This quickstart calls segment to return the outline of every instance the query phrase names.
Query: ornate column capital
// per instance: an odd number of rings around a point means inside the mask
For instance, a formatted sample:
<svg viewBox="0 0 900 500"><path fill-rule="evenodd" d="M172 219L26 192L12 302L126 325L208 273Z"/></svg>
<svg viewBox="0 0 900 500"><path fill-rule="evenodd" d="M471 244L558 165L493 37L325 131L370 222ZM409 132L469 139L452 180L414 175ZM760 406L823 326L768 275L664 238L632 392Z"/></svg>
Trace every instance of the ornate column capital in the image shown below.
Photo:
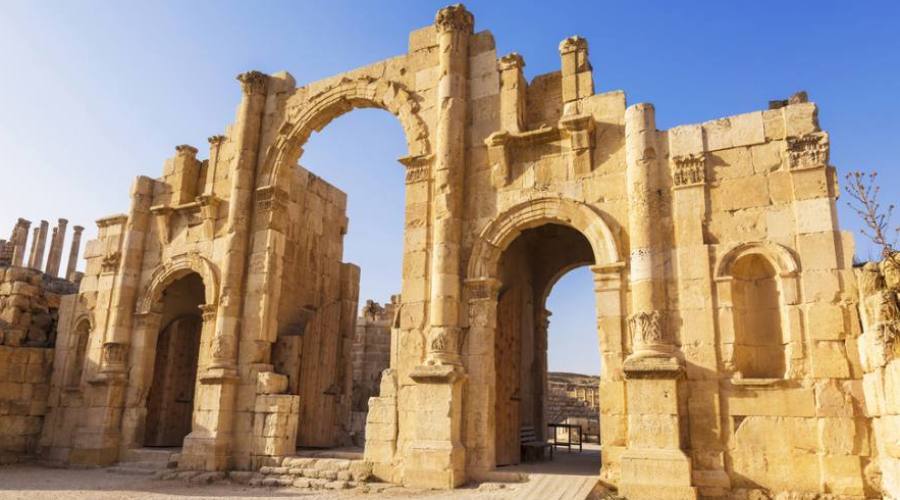
<svg viewBox="0 0 900 500"><path fill-rule="evenodd" d="M221 144L226 140L226 136L224 135L213 135L208 138L208 141L210 145L217 146Z"/></svg>
<svg viewBox="0 0 900 500"><path fill-rule="evenodd" d="M512 53L499 57L498 66L500 71L504 71L514 69L520 69L525 67L525 63L523 57L519 54L513 51Z"/></svg>
<svg viewBox="0 0 900 500"><path fill-rule="evenodd" d="M243 93L249 95L265 94L269 76L259 71L254 71L242 73L237 76L237 80L240 81Z"/></svg>
<svg viewBox="0 0 900 500"><path fill-rule="evenodd" d="M571 36L561 41L559 45L559 53L562 55L581 50L588 51L588 44L587 39L577 35L575 36Z"/></svg>
<svg viewBox="0 0 900 500"><path fill-rule="evenodd" d="M175 148L178 156L186 156L191 158L195 158L198 152L198 148L185 144L177 145Z"/></svg>
<svg viewBox="0 0 900 500"><path fill-rule="evenodd" d="M471 33L474 25L474 16L461 4L456 4L440 9L435 16L435 25L439 33L451 31L461 31L467 33Z"/></svg>

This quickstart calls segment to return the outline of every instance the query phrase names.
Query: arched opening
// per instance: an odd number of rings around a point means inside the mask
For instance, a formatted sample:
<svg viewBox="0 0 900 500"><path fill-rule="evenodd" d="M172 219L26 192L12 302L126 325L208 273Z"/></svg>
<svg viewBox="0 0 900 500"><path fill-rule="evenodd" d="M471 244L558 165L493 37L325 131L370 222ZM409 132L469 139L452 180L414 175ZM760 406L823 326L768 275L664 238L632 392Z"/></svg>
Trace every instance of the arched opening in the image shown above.
<svg viewBox="0 0 900 500"><path fill-rule="evenodd" d="M90 323L87 319L82 319L77 324L69 345L71 346L69 366L67 371L66 380L66 385L71 388L77 388L80 384L83 374L87 347L91 328Z"/></svg>
<svg viewBox="0 0 900 500"><path fill-rule="evenodd" d="M776 270L767 258L757 252L740 256L731 267L731 275L734 327L734 367L745 378L783 378L786 365L782 322L782 299Z"/></svg>
<svg viewBox="0 0 900 500"><path fill-rule="evenodd" d="M548 346L549 326L552 322L547 300L551 290L561 277L573 269L595 264L595 255L589 240L578 230L556 223L546 223L522 231L503 252L499 261L499 275L500 287L497 305L497 318L494 351L495 391L495 454L497 466L513 465L525 462L541 462L549 458L550 450L544 445L558 435L568 437L575 430L564 425L579 425L574 415L565 415L567 409L556 407L548 375ZM595 475L600 467L599 452L590 455L577 448L578 461L564 466L582 467L584 473ZM580 343L580 349L591 349L599 353L597 336L590 335ZM572 399L578 401L579 393L575 389ZM599 373L599 363L592 372ZM556 452L557 463L562 457ZM581 293L593 294L590 289ZM595 418L599 420L599 410Z"/></svg>
<svg viewBox="0 0 900 500"><path fill-rule="evenodd" d="M172 283L164 290L157 306L160 315L159 322L161 326L157 337L154 361L148 379L152 381L146 401L146 415L143 444L148 447L179 447L191 429L197 378L202 320L200 306L204 304L205 289L202 278L197 273L190 273Z"/></svg>
<svg viewBox="0 0 900 500"><path fill-rule="evenodd" d="M404 168L396 160L407 153L407 140L400 122L383 109L343 109L335 119L332 115L320 133L312 134L303 145L303 154L294 174L318 177L335 195L341 211L346 210L346 231L327 261L341 260L358 266L358 289L341 296L340 303L314 303L315 297L298 297L299 305L307 311L302 330L295 335L279 335L271 351L275 371L288 376L288 392L300 396L297 444L298 448L328 448L348 446L363 447L369 397L378 396L381 372L390 365L390 341L394 307L398 305L403 267L405 195ZM343 270L324 269L324 281L311 288L329 295L328 276ZM355 286L355 276L346 276L341 285Z"/></svg>

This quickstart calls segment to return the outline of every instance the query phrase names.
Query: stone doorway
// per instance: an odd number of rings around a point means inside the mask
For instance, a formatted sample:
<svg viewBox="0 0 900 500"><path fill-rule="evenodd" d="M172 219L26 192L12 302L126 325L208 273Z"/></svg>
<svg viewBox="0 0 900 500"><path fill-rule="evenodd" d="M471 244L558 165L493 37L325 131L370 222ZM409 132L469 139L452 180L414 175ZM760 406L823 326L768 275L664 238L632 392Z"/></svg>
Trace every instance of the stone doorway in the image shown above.
<svg viewBox="0 0 900 500"><path fill-rule="evenodd" d="M168 286L161 299L161 326L157 339L150 386L146 403L146 418L143 445L147 447L180 447L184 439L191 431L196 390L202 323L200 306L204 303L204 289L202 280L198 274L190 274Z"/></svg>
<svg viewBox="0 0 900 500"><path fill-rule="evenodd" d="M560 224L546 224L523 231L501 255L499 269L500 287L497 305L497 321L494 363L496 378L495 416L496 420L495 448L497 466L516 465L524 460L520 453L520 435L524 429L532 430L539 440L547 440L548 365L547 361L548 331L550 313L546 308L546 302L553 285L565 274L573 269L594 264L594 253L588 240L579 231ZM593 340L585 341L584 349L597 348Z"/></svg>

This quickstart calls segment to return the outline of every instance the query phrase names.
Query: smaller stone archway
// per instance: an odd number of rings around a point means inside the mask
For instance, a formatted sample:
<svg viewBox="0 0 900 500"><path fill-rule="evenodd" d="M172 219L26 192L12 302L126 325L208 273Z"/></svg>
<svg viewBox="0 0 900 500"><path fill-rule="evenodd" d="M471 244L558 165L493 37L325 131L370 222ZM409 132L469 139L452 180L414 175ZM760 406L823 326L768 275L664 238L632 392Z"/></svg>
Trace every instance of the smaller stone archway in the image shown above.
<svg viewBox="0 0 900 500"><path fill-rule="evenodd" d="M155 269L137 304L130 348L130 363L122 428L122 446L124 450L153 446L180 446L184 437L198 425L196 401L202 396L195 391L202 389L199 375L209 363L209 347L213 340L219 291L218 278L214 265L198 253L190 252L175 257Z"/></svg>
<svg viewBox="0 0 900 500"><path fill-rule="evenodd" d="M466 285L468 313L468 331L463 348L463 356L469 376L467 387L466 444L469 454L469 472L476 477L490 472L499 463L503 463L498 446L497 402L499 393L494 381L498 375L496 342L500 337L501 293L504 287L501 265L505 252L526 237L532 237L543 231L561 231L559 243L565 245L581 238L585 246L583 252L561 261L559 268L548 269L539 280L536 300L545 300L553 283L574 267L590 265L594 276L594 288L600 337L603 348L603 376L622 379L624 320L624 264L620 260L621 253L613 232L602 215L587 204L561 197L543 197L519 204L500 214L486 226L475 243L468 263ZM546 325L546 314L536 308L535 323ZM541 237L533 240L545 246L555 238ZM519 429L505 430L511 439L517 439ZM540 398L542 393L536 389L532 398ZM535 337L536 345L541 346L540 340ZM542 309L543 303L533 306Z"/></svg>

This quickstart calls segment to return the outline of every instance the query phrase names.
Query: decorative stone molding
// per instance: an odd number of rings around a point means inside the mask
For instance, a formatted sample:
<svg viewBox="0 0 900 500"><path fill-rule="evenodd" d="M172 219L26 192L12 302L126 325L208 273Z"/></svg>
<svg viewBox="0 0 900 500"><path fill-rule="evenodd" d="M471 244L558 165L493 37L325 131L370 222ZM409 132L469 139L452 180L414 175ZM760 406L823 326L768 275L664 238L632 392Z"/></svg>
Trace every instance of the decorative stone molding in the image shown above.
<svg viewBox="0 0 900 500"><path fill-rule="evenodd" d="M208 323L214 321L216 318L218 307L216 304L202 304L198 307L201 312L201 316L204 323Z"/></svg>
<svg viewBox="0 0 900 500"><path fill-rule="evenodd" d="M474 25L474 16L461 4L456 4L440 9L436 15L434 24L439 32L459 31L466 33L471 33Z"/></svg>
<svg viewBox="0 0 900 500"><path fill-rule="evenodd" d="M787 137L786 141L787 145L787 153L791 170L797 170L824 167L828 165L830 147L828 134L824 132L816 132L797 137Z"/></svg>
<svg viewBox="0 0 900 500"><path fill-rule="evenodd" d="M121 257L121 253L117 250L106 253L102 258L101 263L101 273L114 273L117 271L118 267Z"/></svg>
<svg viewBox="0 0 900 500"><path fill-rule="evenodd" d="M590 173L592 169L592 153L594 145L594 133L595 124L592 116L588 115L576 115L563 118L559 122L560 131L563 131L563 136L569 138L571 151L570 158L570 165L572 170L576 176L584 175Z"/></svg>
<svg viewBox="0 0 900 500"><path fill-rule="evenodd" d="M672 351L672 345L667 335L664 323L665 317L661 311L656 310L636 313L629 317L628 322L629 328L632 336L633 350L636 355L651 355L664 354L669 355Z"/></svg>
<svg viewBox="0 0 900 500"><path fill-rule="evenodd" d="M111 375L124 373L126 369L127 344L114 342L107 342L103 344L101 351L101 366L100 370L101 378L105 380Z"/></svg>
<svg viewBox="0 0 900 500"><path fill-rule="evenodd" d="M406 175L405 180L406 184L412 184L424 181L430 180L431 174L431 162L434 156L429 154L428 155L406 156L398 159L399 162L406 167Z"/></svg>
<svg viewBox="0 0 900 500"><path fill-rule="evenodd" d="M241 84L242 92L247 95L265 94L269 76L259 71L250 71L239 74L236 78Z"/></svg>
<svg viewBox="0 0 900 500"><path fill-rule="evenodd" d="M208 195L204 194L197 197L200 208L201 219L203 227L204 236L209 239L213 239L215 235L215 224L218 213L219 199L213 195Z"/></svg>
<svg viewBox="0 0 900 500"><path fill-rule="evenodd" d="M707 179L706 166L706 155L702 153L679 156L672 157L673 167L672 175L675 187L681 187L696 186L705 184Z"/></svg>
<svg viewBox="0 0 900 500"><path fill-rule="evenodd" d="M138 302L136 313L141 314L150 312L154 307L167 287L175 281L193 272L199 274L204 284L206 304L213 305L218 304L219 298L219 283L218 274L213 264L207 259L196 252L189 252L175 256L155 269L146 290Z"/></svg>
<svg viewBox="0 0 900 500"><path fill-rule="evenodd" d="M150 210L153 215L155 224L157 229L157 233L161 243L164 245L168 244L170 241L171 216L174 210L171 206L158 205L150 208Z"/></svg>

